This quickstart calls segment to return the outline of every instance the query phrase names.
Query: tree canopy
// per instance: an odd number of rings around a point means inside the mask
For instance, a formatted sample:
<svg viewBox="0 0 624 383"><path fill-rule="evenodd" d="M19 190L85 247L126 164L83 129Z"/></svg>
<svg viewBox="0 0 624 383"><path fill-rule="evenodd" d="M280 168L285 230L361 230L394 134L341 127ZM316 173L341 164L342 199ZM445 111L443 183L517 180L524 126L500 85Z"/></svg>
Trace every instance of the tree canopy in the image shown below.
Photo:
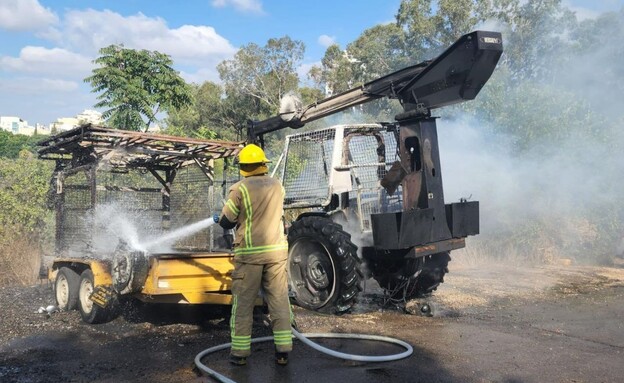
<svg viewBox="0 0 624 383"><path fill-rule="evenodd" d="M121 129L134 130L148 129L151 124L157 121L157 117L160 112L167 112L190 105L191 101L190 88L172 67L173 62L168 55L155 51L129 49L119 45L110 45L99 50L100 56L93 62L99 65L85 81L91 84L93 92L99 93L97 107L110 108L104 111L103 116L110 126Z"/></svg>

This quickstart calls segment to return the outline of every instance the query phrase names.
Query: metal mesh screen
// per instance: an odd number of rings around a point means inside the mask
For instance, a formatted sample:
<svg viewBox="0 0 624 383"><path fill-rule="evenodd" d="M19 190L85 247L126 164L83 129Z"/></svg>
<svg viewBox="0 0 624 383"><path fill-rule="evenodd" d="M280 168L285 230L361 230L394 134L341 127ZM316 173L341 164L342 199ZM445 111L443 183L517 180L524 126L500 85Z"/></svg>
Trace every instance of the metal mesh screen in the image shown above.
<svg viewBox="0 0 624 383"><path fill-rule="evenodd" d="M299 207L320 206L329 198L329 176L331 169L331 164L335 133L332 128L318 131L289 136L287 138L287 155L282 172L283 183L286 193L285 207Z"/></svg>
<svg viewBox="0 0 624 383"><path fill-rule="evenodd" d="M364 135L359 128L350 128L345 131L345 150L349 150L348 165L351 170L353 185L353 189L357 203L358 214L360 218L361 230L366 231L371 230L370 215L377 213L395 212L402 210L401 186L391 197L380 184L381 179L386 175L393 163L399 159L395 136L392 132L388 132L385 128L379 127L378 129L368 130ZM385 162L383 156L379 157L378 153L385 153Z"/></svg>
<svg viewBox="0 0 624 383"><path fill-rule="evenodd" d="M215 213L219 213L223 207L224 201L227 197L228 190L238 179L228 180L224 184L223 180L216 180L212 184L198 166L191 166L179 171L171 188L171 226L172 230L209 218ZM220 247L219 239L223 234L223 229L217 225L213 225L194 234L177 241L175 247L182 250L208 250Z"/></svg>
<svg viewBox="0 0 624 383"><path fill-rule="evenodd" d="M399 159L395 134L381 124L344 125L344 137L336 138L336 127L288 136L285 149L286 159L277 171L282 177L286 193L285 208L308 207L320 207L329 199L329 174L333 167L339 167L350 170L352 187L349 197L351 201L350 206L355 207L363 231L371 231L370 214L401 211L402 207L402 191L400 186L391 196L380 186L380 182L394 163ZM342 153L336 158L341 158L344 163L332 163L335 139L342 139Z"/></svg>
<svg viewBox="0 0 624 383"><path fill-rule="evenodd" d="M107 235L111 229L124 238L134 235L140 240L157 238L168 232L205 219L220 211L223 205L223 199L227 197L227 190L237 179L237 172L221 172L220 177L236 175L236 179L229 181L217 180L213 183L196 164L178 170L170 189L169 212L162 207L166 205L162 185L150 172L144 173L136 170L126 173L96 172L95 205L92 206L91 186L87 172L79 172L65 178L62 194L58 195L59 201L57 243L59 250L63 250L71 255L99 255L96 253L111 251L117 246L117 239ZM222 234L221 228L216 224L208 228L179 240L172 246L172 250L209 250L216 247L216 241ZM158 174L164 179L164 172Z"/></svg>
<svg viewBox="0 0 624 383"><path fill-rule="evenodd" d="M61 227L57 232L57 242L60 247L64 249L70 248L76 251L83 252L88 251L90 246L90 233L85 230L86 228L84 218L91 208L91 195L87 176L85 172L79 172L66 178L64 183L61 204L62 214L58 223Z"/></svg>
<svg viewBox="0 0 624 383"><path fill-rule="evenodd" d="M112 173L99 170L96 175L96 203L92 225L95 232L93 236L95 251L108 247L101 242L109 240L101 231L106 229L107 220L111 219L126 222L133 227L140 239L157 237L162 231L162 202L161 185L151 174L134 171L126 173Z"/></svg>

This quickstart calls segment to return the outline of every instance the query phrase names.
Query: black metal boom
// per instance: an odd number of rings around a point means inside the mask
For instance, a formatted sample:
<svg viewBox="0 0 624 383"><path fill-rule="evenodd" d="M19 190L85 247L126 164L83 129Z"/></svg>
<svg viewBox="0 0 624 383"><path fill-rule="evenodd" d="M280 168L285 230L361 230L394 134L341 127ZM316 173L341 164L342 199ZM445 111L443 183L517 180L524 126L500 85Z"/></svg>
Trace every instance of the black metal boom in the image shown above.
<svg viewBox="0 0 624 383"><path fill-rule="evenodd" d="M299 128L310 122L336 113L351 107L384 97L399 99L404 108L404 114L429 113L433 109L456 103L474 99L491 75L502 53L503 48L501 34L497 32L475 31L461 37L435 59L410 66L367 83L363 85L314 103L294 112L294 116L288 120L279 115L262 121L252 121L248 128L248 140L253 141L267 133L286 128Z"/></svg>

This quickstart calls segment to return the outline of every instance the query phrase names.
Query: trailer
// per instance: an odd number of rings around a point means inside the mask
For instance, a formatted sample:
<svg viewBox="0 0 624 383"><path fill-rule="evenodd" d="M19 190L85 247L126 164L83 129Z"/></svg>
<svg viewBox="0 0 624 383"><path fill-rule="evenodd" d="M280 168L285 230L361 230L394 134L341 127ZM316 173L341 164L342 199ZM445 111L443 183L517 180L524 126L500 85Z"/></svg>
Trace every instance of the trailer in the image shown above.
<svg viewBox="0 0 624 383"><path fill-rule="evenodd" d="M243 147L240 142L203 140L111 129L101 126L87 124L39 142L38 154L41 159L55 161L56 166L50 184L49 204L56 212L56 256L49 269L48 277L52 282L57 304L60 310L79 310L84 321L90 323L101 323L111 320L118 314L120 301L135 299L152 303L212 304L226 305L231 303L231 273L234 267L233 254L222 239L223 233L219 226L211 226L177 239L164 250L138 248L127 238L160 238L190 224L204 220L220 210L228 187L238 180L238 172L228 165Z"/></svg>

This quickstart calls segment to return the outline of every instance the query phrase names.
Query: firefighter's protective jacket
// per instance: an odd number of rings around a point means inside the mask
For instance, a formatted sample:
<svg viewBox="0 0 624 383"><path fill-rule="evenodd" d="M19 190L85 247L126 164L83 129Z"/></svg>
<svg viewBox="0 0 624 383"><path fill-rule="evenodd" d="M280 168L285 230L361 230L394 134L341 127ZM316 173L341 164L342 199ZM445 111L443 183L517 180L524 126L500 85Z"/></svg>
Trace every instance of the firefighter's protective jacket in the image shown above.
<svg viewBox="0 0 624 383"><path fill-rule="evenodd" d="M235 261L243 263L264 264L287 259L288 244L284 234L283 215L283 209L284 189L279 181L267 175L259 175L245 178L232 186L229 191L229 197L222 211L227 220L233 223L237 223L236 236L234 243Z"/></svg>

